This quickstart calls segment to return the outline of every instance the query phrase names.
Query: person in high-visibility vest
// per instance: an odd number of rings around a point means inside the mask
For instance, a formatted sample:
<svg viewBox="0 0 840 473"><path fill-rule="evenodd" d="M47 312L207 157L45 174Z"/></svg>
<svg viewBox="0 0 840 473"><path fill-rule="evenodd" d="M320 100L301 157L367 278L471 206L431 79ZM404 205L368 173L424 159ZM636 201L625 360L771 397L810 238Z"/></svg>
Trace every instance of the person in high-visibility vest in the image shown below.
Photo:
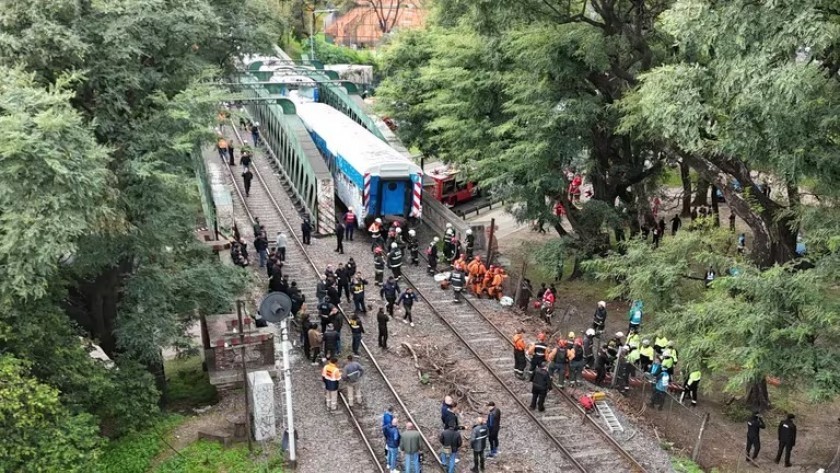
<svg viewBox="0 0 840 473"><path fill-rule="evenodd" d="M683 388L684 390L684 396L687 392L688 397L691 399L691 406L696 408L697 402L697 394L700 381L702 377L702 373L698 370L691 372Z"/></svg>
<svg viewBox="0 0 840 473"><path fill-rule="evenodd" d="M322 377L325 387L325 398L327 409L331 411L337 410L337 398L339 387L339 382L341 379L341 372L337 365L338 360L334 357L332 357L322 370Z"/></svg>
<svg viewBox="0 0 840 473"><path fill-rule="evenodd" d="M638 359L642 372L650 372L650 367L656 355L654 348L650 345L650 341L647 339L643 339L641 348L637 351L639 351L639 359Z"/></svg>
<svg viewBox="0 0 840 473"><path fill-rule="evenodd" d="M669 342L667 337L657 335L654 340L653 348L657 355L661 355L663 350L666 348Z"/></svg>
<svg viewBox="0 0 840 473"><path fill-rule="evenodd" d="M526 343L524 337L524 329L520 328L519 327L513 337L514 351L514 372L517 377L522 378L524 377L524 370L525 370L527 361L525 353L526 347Z"/></svg>

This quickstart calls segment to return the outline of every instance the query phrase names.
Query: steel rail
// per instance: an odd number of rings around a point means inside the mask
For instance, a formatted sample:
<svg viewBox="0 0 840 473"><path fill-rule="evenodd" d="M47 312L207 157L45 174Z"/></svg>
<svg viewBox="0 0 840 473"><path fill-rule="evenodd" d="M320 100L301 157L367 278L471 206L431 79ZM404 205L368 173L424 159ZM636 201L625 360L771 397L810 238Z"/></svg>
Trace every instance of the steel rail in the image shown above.
<svg viewBox="0 0 840 473"><path fill-rule="evenodd" d="M562 389L557 389L566 401L578 410L597 430L611 445L618 452L630 462L632 468L639 473L646 473L646 469L625 449L601 426L567 393ZM524 409L524 404L493 371L470 345L432 305L427 303L432 310L444 322L479 360L516 400ZM466 294L462 294L462 299L486 322L494 329L497 334L513 348L513 341L470 300ZM529 415L563 452L571 459L571 454L547 428L529 409L525 409ZM577 461L572 460L582 473L586 471ZM407 282L419 292L416 286L403 275ZM420 255L423 260L428 261L421 251Z"/></svg>
<svg viewBox="0 0 840 473"><path fill-rule="evenodd" d="M442 468L442 463L434 447L425 435L391 382L364 341L362 341L361 346L406 415L408 420L415 425L424 443L438 466ZM292 225L283 212L280 206L272 194L268 185L255 165L251 165L251 169L264 188L271 203L288 229L288 234L295 241L317 276L323 275L315 262L306 250L304 245L294 230ZM342 402L349 413L369 452L382 472L384 472L380 463L380 458L374 451L366 435L350 409L349 405L342 394ZM239 188L232 170L226 165L232 181L252 223L254 223L254 218ZM236 126L230 125L240 144L248 143L243 140ZM344 309L337 307L348 324L350 319Z"/></svg>

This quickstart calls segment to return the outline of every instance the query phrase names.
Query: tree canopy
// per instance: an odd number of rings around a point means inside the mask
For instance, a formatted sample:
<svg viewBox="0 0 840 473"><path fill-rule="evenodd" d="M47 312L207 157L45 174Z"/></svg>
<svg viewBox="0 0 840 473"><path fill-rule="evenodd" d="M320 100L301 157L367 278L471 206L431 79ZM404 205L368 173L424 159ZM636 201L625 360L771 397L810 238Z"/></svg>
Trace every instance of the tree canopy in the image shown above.
<svg viewBox="0 0 840 473"><path fill-rule="evenodd" d="M615 294L644 299L656 312L656 324L685 345L683 351L697 366L731 374L727 389L751 388L749 401L766 407L765 375L780 376L785 384L800 386L818 400L838 395L837 372L825 362L835 356L836 288L838 269L838 124L839 16L826 2L714 2L709 0L621 1L493 1L437 0L435 16L424 31L399 34L384 54L382 67L386 77L377 93L381 110L396 120L399 136L428 155L461 165L478 182L504 197L518 219L551 222L562 239L539 254L595 257L587 269L606 280L621 280ZM656 249L634 239L611 247L608 232L616 229L616 240L655 224L651 200L662 193L662 171L678 164L684 182L696 174L703 184L695 187L704 202L710 186L721 191L730 210L749 227L747 255L736 255L734 235L716 232L715 218ZM568 202L569 171L582 172L592 189L591 199L578 206ZM739 276L722 278L706 291L698 280L710 263L721 273L735 266ZM805 239L808 253L804 259L795 253L798 238ZM558 202L567 210L563 220L552 212Z"/></svg>
<svg viewBox="0 0 840 473"><path fill-rule="evenodd" d="M159 0L77 1L12 0L0 9L0 61L7 75L0 87L0 124L6 132L0 147L0 336L4 349L0 371L12 389L32 390L29 421L3 415L6 436L32 445L5 444L0 459L3 471L87 471L85 462L96 457L97 427L111 436L145 425L155 414L163 378L160 348L182 342L185 328L200 315L228 310L233 297L244 287L248 277L237 269L224 265L194 238L200 212L192 152L213 137L210 130L224 92L207 84L233 68L241 55L270 52L281 32L274 20L276 4L265 0L192 0L176 3ZM90 342L98 344L116 363L111 369L87 355ZM43 446L43 462L19 467ZM17 394L6 390L3 401L12 401ZM55 447L41 445L41 437Z"/></svg>

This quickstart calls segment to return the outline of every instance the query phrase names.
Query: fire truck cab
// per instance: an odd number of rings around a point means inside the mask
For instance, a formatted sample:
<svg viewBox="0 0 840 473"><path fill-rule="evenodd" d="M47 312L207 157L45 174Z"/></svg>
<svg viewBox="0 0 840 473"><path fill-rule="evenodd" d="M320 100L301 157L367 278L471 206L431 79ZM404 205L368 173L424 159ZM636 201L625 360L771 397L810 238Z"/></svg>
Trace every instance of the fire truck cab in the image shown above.
<svg viewBox="0 0 840 473"><path fill-rule="evenodd" d="M425 175L431 179L432 185L427 187L427 190L431 192L437 200L451 207L470 200L478 195L478 187L474 182L463 179L459 179L459 171L448 166L443 165L434 168Z"/></svg>

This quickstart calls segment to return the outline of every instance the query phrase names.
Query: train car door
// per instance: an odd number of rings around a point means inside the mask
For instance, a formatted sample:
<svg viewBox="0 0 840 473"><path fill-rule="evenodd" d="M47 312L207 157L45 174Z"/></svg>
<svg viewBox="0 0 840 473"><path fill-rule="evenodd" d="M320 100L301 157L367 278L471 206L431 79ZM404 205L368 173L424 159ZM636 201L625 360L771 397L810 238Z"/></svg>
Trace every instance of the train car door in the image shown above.
<svg viewBox="0 0 840 473"><path fill-rule="evenodd" d="M403 215L405 211L405 203L407 190L406 181L402 180L384 180L380 182L381 190L380 194L381 198L380 211L381 215Z"/></svg>

